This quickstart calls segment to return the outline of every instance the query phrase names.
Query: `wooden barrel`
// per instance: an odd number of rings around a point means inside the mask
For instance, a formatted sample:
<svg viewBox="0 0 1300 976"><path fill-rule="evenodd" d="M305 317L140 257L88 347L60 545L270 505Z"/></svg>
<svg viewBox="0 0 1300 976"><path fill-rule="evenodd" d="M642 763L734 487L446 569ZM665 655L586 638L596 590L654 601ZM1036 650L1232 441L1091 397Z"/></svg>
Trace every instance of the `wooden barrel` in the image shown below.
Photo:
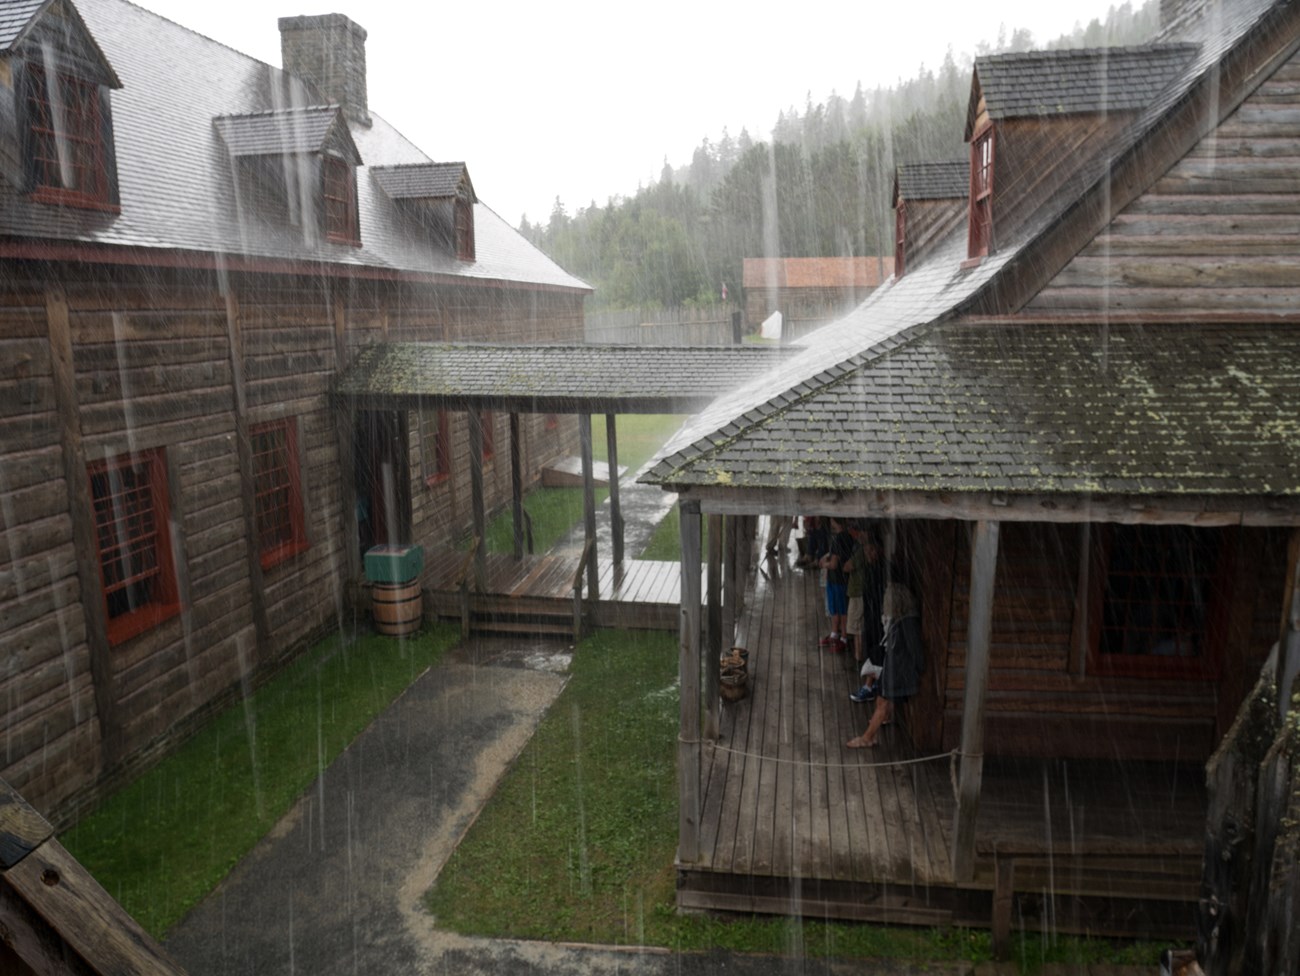
<svg viewBox="0 0 1300 976"><path fill-rule="evenodd" d="M418 580L402 583L375 583L372 588L372 614L375 628L378 633L390 636L406 636L418 630L422 621L422 593Z"/></svg>

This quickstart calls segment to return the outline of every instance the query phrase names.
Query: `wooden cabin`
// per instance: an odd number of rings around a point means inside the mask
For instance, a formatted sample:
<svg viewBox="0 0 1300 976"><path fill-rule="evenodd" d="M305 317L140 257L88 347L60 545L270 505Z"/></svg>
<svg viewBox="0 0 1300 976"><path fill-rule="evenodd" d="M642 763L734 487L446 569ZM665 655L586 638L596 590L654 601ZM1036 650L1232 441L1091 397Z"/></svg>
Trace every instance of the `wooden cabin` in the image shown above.
<svg viewBox="0 0 1300 976"><path fill-rule="evenodd" d="M511 498L510 417L424 409L337 411L330 391L358 349L387 340L582 341L585 285L543 256L480 201L465 164L435 162L367 106L363 29L340 15L281 19L285 69L264 64L122 0L0 0L0 626L3 642L0 775L55 822L106 784L158 753L264 673L351 618L362 549L379 542L441 544L470 527L469 427L480 428L484 503L489 513ZM524 417L518 440L525 483L577 445L572 417Z"/></svg>
<svg viewBox="0 0 1300 976"><path fill-rule="evenodd" d="M751 328L755 328L775 312L782 312L786 338L799 336L838 317L861 302L893 272L891 257L863 257L837 257L744 258L742 272L744 317Z"/></svg>
<svg viewBox="0 0 1300 976"><path fill-rule="evenodd" d="M913 250L911 220L900 220L898 273L850 315L807 338L807 349L768 379L713 402L670 443L645 479L679 493L683 536L680 906L917 922L991 924L1001 940L1012 924L1114 934L1191 935L1208 810L1203 766L1222 741L1281 633L1300 553L1299 263L1296 216L1300 211L1300 10L1272 0L1164 3L1165 24L1154 43L1126 49L1033 52L976 59L967 134L971 147L963 221ZM824 626L816 584L770 562L756 583L742 575L755 518L777 512L875 519L887 537L894 568L919 596L926 662L921 689L871 755L844 745L868 720L846 700L855 679L815 647ZM751 698L720 706L712 660L733 638L751 648ZM709 581L700 594L700 520L710 520ZM1298 641L1289 642L1276 673L1294 676Z"/></svg>

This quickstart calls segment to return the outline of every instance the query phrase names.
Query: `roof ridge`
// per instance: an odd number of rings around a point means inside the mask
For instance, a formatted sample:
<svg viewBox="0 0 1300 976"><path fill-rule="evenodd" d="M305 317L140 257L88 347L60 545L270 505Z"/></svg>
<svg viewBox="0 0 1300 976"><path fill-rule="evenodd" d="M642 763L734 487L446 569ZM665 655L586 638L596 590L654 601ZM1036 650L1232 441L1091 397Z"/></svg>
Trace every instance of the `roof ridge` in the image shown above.
<svg viewBox="0 0 1300 976"><path fill-rule="evenodd" d="M294 106L261 110L251 112L229 113L213 116L214 120L244 118L267 117L277 115L286 115L309 112L324 112L331 111L337 113L343 107L335 102L315 105Z"/></svg>

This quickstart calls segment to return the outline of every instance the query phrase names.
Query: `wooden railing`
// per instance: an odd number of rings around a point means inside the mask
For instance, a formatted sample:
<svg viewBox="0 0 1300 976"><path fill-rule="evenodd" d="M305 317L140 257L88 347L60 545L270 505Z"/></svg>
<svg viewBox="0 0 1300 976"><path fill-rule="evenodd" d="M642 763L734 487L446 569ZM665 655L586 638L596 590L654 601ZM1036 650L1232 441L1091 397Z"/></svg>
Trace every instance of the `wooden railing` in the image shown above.
<svg viewBox="0 0 1300 976"><path fill-rule="evenodd" d="M572 581L573 603L573 631L575 643L581 639L583 628L583 601L582 597L583 577L594 551L595 539L590 539L585 545Z"/></svg>
<svg viewBox="0 0 1300 976"><path fill-rule="evenodd" d="M460 593L461 623L461 634L462 638L468 637L470 630L470 616L469 579L481 541L481 537L475 536L453 580L453 585Z"/></svg>

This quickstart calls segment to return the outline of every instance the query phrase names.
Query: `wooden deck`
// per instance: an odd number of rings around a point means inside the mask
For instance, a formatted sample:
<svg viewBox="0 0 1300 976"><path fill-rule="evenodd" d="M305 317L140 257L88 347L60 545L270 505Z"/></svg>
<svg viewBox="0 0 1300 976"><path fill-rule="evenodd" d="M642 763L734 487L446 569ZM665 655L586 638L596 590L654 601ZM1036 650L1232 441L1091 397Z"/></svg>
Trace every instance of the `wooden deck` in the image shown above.
<svg viewBox="0 0 1300 976"><path fill-rule="evenodd" d="M510 554L488 553L486 587L482 593L470 592L471 612L479 619L495 618L498 626L508 618L534 619L571 617L573 605L573 580L578 568L578 556L563 554L526 555L518 561ZM680 619L680 568L678 562L626 560L619 566L609 559L599 559L599 600L584 602L589 626L618 626L642 629L677 629ZM449 549L430 552L425 561L424 588L432 600L431 613L458 618L461 612L459 588L455 585L467 553Z"/></svg>
<svg viewBox="0 0 1300 976"><path fill-rule="evenodd" d="M869 721L869 707L848 701L857 677L841 658L816 647L825 623L815 576L769 565L749 594L736 642L750 649L749 697L722 705L719 742L704 749L699 861L680 865L680 907L927 924L990 924L998 859L1014 890L1017 920L1048 912L1059 930L1184 935L1194 916L1185 904L1197 898L1205 807L1203 771L1195 765L1094 763L986 760L974 881L956 886L951 877L952 828L955 809L949 756L918 757L906 728L906 715L884 731L876 750L849 750L843 745Z"/></svg>

